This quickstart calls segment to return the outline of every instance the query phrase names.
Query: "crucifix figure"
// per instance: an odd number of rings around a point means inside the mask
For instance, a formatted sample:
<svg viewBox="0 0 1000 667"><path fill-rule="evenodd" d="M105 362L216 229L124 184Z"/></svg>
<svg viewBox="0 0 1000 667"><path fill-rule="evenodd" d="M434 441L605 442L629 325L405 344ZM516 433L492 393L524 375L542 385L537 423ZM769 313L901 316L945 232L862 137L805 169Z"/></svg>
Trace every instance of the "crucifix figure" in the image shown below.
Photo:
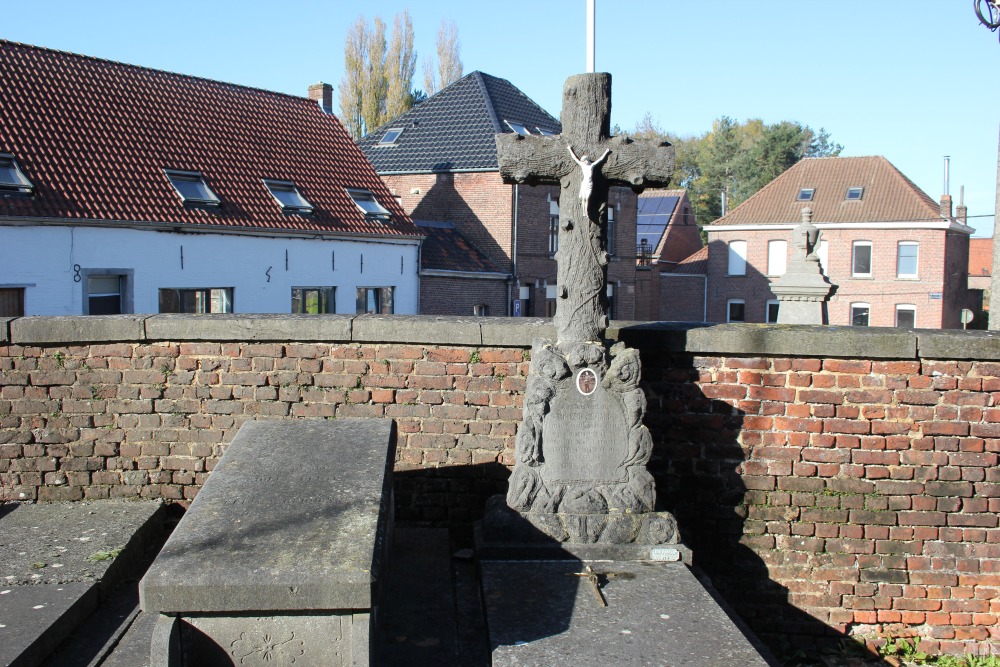
<svg viewBox="0 0 1000 667"><path fill-rule="evenodd" d="M607 73L591 73L571 76L563 87L562 134L553 136L525 136L518 134L499 134L496 138L501 175L507 183L556 184L561 185L560 227L559 234L556 325L560 342L600 342L607 327L606 285L608 261L606 231L609 188L616 186L630 186L638 192L647 187L664 187L669 184L675 161L673 147L664 142L633 141L625 135L610 136L611 75ZM564 205L574 193L579 193L581 207ZM590 160L590 155L601 155L597 160Z"/></svg>

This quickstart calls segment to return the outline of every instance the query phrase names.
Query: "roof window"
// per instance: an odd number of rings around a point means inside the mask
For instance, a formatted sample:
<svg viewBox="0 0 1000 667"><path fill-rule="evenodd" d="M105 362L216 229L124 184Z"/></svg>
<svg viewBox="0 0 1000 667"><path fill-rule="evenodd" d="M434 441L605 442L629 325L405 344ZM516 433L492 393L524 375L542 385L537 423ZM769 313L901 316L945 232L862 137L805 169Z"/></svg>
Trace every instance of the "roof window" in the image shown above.
<svg viewBox="0 0 1000 667"><path fill-rule="evenodd" d="M293 213L311 214L314 210L310 202L303 197L293 182L264 179L264 183L271 195L279 202L284 212Z"/></svg>
<svg viewBox="0 0 1000 667"><path fill-rule="evenodd" d="M363 212L366 219L373 219L387 222L391 220L391 216L388 210L381 206L370 191L362 189L346 189L352 200L359 208Z"/></svg>
<svg viewBox="0 0 1000 667"><path fill-rule="evenodd" d="M861 200L863 196L864 188L862 187L848 187L845 198L847 200Z"/></svg>
<svg viewBox="0 0 1000 667"><path fill-rule="evenodd" d="M508 126L515 132L521 135L530 137L531 133L525 125L521 123L510 121L505 121Z"/></svg>
<svg viewBox="0 0 1000 667"><path fill-rule="evenodd" d="M167 177L174 188L185 204L218 207L221 203L219 199L209 187L200 172L191 172L168 170L164 170Z"/></svg>
<svg viewBox="0 0 1000 667"><path fill-rule="evenodd" d="M545 136L554 136L556 133L553 131L539 127L537 128L536 128L539 134Z"/></svg>
<svg viewBox="0 0 1000 667"><path fill-rule="evenodd" d="M813 198L815 190L814 188L803 188L799 190L797 198L798 201L811 201Z"/></svg>
<svg viewBox="0 0 1000 667"><path fill-rule="evenodd" d="M13 155L0 153L0 192L5 194L14 193L29 195L33 194L34 190L34 186L23 173Z"/></svg>
<svg viewBox="0 0 1000 667"><path fill-rule="evenodd" d="M404 128L391 128L382 137L377 144L379 146L394 145L404 130Z"/></svg>

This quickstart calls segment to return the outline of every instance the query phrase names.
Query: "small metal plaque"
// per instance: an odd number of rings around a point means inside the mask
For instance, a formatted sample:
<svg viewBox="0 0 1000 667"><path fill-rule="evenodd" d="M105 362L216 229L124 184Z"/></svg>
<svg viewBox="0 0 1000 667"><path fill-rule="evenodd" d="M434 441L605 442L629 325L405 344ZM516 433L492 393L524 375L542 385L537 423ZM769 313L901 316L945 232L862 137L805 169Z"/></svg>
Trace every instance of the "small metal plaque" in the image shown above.
<svg viewBox="0 0 1000 667"><path fill-rule="evenodd" d="M597 386L597 375L591 368L584 368L579 371L576 380L576 385L578 390L582 395L587 396L593 394Z"/></svg>
<svg viewBox="0 0 1000 667"><path fill-rule="evenodd" d="M681 556L680 551L674 548L655 547L650 550L650 559L654 561L669 562L681 561Z"/></svg>

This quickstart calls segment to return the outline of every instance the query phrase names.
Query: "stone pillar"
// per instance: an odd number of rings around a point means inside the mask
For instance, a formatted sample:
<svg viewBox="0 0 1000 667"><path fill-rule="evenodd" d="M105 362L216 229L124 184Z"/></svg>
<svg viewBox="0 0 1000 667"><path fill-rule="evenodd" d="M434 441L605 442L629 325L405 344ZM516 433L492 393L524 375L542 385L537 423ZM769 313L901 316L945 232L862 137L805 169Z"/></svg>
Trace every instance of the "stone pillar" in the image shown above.
<svg viewBox="0 0 1000 667"><path fill-rule="evenodd" d="M793 254L786 273L771 285L771 289L779 301L778 324L828 324L825 308L825 303L833 286L822 273L818 256L814 253L821 233L812 223L812 211L809 207L802 209L802 223L793 230L792 235Z"/></svg>

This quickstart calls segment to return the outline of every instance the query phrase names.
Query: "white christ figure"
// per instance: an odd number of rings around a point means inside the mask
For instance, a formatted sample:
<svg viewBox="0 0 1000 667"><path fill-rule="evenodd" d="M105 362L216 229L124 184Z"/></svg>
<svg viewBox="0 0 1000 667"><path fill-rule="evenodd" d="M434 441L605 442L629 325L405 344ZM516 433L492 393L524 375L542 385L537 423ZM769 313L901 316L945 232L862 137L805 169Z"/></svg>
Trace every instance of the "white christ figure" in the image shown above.
<svg viewBox="0 0 1000 667"><path fill-rule="evenodd" d="M580 188L580 201L585 217L589 218L589 202L594 186L594 169L604 162L610 153L610 149L606 150L604 154L594 162L586 154L578 158L571 146L567 146L569 152L574 160L580 167L582 171L582 180Z"/></svg>

